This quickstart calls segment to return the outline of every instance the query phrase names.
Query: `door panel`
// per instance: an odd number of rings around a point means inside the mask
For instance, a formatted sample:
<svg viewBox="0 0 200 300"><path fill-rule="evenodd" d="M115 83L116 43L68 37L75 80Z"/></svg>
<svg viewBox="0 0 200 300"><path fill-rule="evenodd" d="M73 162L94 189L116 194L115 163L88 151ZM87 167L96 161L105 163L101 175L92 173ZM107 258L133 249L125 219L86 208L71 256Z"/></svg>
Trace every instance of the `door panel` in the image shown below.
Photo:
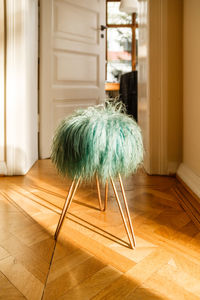
<svg viewBox="0 0 200 300"><path fill-rule="evenodd" d="M54 84L58 84L75 85L79 84L84 85L92 85L98 87L98 73L97 75L98 67L98 61L97 56L93 55L82 54L74 52L69 52L65 51L65 53L60 52L54 53L54 72L55 70ZM69 71L70 68L70 73Z"/></svg>
<svg viewBox="0 0 200 300"><path fill-rule="evenodd" d="M58 3L54 3L55 17L54 28L54 32L61 37L63 37L77 41L80 41L84 43L89 43L93 44L97 43L99 38L98 31L93 30L97 28L99 21L99 14L95 11L91 11L87 9L82 6L80 7L73 4L68 3L64 2L60 3L56 2ZM78 16L78 21L77 19Z"/></svg>
<svg viewBox="0 0 200 300"><path fill-rule="evenodd" d="M70 114L76 109L93 105L103 102L105 98L104 90L105 70L105 38L101 38L100 24L105 24L105 0L87 0L83 1L77 0L69 1L71 0L47 0L41 2L41 24L40 69L40 154L41 158L48 158L50 155L50 147L54 130L61 119Z"/></svg>

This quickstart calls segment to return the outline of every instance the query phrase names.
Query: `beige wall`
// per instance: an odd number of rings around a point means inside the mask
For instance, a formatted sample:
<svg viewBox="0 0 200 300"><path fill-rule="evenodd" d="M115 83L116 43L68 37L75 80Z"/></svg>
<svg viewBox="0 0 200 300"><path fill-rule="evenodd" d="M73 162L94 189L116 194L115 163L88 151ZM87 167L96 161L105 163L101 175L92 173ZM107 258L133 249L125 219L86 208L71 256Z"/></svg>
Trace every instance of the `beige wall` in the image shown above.
<svg viewBox="0 0 200 300"><path fill-rule="evenodd" d="M184 90L184 110L183 151L183 161L189 168L193 170L196 175L200 176L200 0L185 0L184 3Z"/></svg>
<svg viewBox="0 0 200 300"><path fill-rule="evenodd" d="M183 161L178 170L178 174L189 187L200 197L200 0L184 0L183 27L183 99Z"/></svg>

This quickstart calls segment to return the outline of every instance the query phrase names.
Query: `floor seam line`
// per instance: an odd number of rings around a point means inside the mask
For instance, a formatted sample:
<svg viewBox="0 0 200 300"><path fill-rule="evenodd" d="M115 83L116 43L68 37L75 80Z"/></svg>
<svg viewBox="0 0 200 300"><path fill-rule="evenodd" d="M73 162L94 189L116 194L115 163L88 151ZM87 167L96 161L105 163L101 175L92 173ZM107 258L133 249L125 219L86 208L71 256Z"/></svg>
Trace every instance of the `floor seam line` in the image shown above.
<svg viewBox="0 0 200 300"><path fill-rule="evenodd" d="M49 267L46 278L44 285L43 291L42 295L41 300L43 300L44 296L44 294L46 287L49 275L53 260L55 252L56 244L57 246L57 242L55 239L55 243L54 246L53 251L49 265Z"/></svg>

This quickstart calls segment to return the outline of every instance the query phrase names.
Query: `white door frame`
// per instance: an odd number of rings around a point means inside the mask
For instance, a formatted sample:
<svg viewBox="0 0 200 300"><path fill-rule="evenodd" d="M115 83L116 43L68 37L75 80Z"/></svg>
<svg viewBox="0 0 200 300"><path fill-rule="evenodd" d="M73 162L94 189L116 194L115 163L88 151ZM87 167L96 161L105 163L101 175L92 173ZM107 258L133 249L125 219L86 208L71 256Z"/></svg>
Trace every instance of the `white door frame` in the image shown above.
<svg viewBox="0 0 200 300"><path fill-rule="evenodd" d="M5 161L3 174L8 175L24 175L38 158L37 133L38 129L37 116L37 66L38 60L37 41L38 23L37 25L38 5L38 1L22 0L4 0L5 9L4 14L6 29L6 71L4 75L5 89L6 96L4 99L4 144L5 150L4 155Z"/></svg>
<svg viewBox="0 0 200 300"><path fill-rule="evenodd" d="M143 132L146 153L144 162L146 171L150 174L157 174L164 175L175 174L182 158L181 147L182 138L181 123L182 102L181 93L182 93L181 86L181 68L182 64L181 55L181 40L177 38L182 35L181 17L182 19L181 4L179 0L139 0L139 49L138 104L138 120ZM176 51L172 58L169 43L176 44L180 52ZM174 62L179 70L173 77L171 75L174 69ZM177 26L177 29L174 34L172 25ZM172 145L175 139L177 145ZM173 19L169 16L172 12Z"/></svg>
<svg viewBox="0 0 200 300"><path fill-rule="evenodd" d="M0 0L0 23L1 21L0 28L0 174L7 174L6 159L6 142L5 140L6 136L5 115L6 111L5 109L6 91L5 87L6 67L6 45L5 47L6 42L5 21L5 2L4 0Z"/></svg>
<svg viewBox="0 0 200 300"><path fill-rule="evenodd" d="M151 1L147 0L139 0L139 47L138 51L139 55L138 98L138 116L139 124L143 131L145 150L145 161L144 159L145 170L150 174L167 174L167 105L167 96L163 93L164 89L164 79L165 75L163 61L164 42L163 35L164 37L163 26L164 26L162 0Z"/></svg>

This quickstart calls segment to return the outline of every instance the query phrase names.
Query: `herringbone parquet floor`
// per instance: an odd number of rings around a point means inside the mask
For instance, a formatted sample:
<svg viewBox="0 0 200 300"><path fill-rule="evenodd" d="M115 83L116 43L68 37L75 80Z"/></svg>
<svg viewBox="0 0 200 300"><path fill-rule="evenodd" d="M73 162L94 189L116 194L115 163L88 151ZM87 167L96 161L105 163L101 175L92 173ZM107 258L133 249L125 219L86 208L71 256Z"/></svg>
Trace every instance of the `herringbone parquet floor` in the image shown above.
<svg viewBox="0 0 200 300"><path fill-rule="evenodd" d="M98 207L97 195L95 186L81 186L76 195L60 233L57 244L53 239L61 208L70 182L60 178L49 160L38 161L26 176L6 177L0 177L0 299L44 299L48 300L73 299L83 300L94 299L134 299L138 300L155 299L181 299L195 300L200 299L200 232L180 206L175 191L178 181L173 177L148 176L142 171L126 180L125 187L136 236L137 246L135 250L128 249L127 238L114 196L110 187L107 212L99 212Z"/></svg>

